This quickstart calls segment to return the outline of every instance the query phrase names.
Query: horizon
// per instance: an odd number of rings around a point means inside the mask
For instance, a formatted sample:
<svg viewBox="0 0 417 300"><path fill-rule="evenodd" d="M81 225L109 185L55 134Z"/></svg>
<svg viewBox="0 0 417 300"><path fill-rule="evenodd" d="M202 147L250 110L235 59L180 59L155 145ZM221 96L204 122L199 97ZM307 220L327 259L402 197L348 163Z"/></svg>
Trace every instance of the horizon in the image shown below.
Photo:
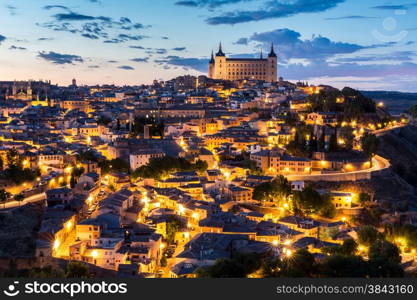
<svg viewBox="0 0 417 300"><path fill-rule="evenodd" d="M228 57L258 57L262 50L265 54L273 42L278 56L278 75L291 82L306 81L315 85L323 84L341 88L345 86L368 91L382 91L417 92L417 56L415 49L417 26L413 18L417 6L407 1L369 1L365 4L350 0L333 0L257 1L251 0L137 1L125 0L121 6L119 2L108 0L47 1L39 3L27 0L17 2L3 1L0 18L0 79L10 81L41 77L53 84L69 85L74 77L81 85L114 84L119 86L149 84L154 80L167 80L183 75L207 75L208 61L212 50L216 51L220 41Z"/></svg>

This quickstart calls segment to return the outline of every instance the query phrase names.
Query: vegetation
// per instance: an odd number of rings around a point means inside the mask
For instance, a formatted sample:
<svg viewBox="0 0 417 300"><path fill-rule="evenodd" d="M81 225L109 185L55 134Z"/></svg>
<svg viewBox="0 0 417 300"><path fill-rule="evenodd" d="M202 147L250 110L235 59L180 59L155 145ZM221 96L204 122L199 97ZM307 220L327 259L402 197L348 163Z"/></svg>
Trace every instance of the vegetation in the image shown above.
<svg viewBox="0 0 417 300"><path fill-rule="evenodd" d="M3 203L5 205L8 200L11 196L12 195L3 189L0 189L0 203Z"/></svg>
<svg viewBox="0 0 417 300"><path fill-rule="evenodd" d="M230 259L220 259L215 262L215 264L206 268L200 268L196 270L197 277L202 278L246 278L249 274L254 272L260 268L262 263L262 258L260 255L252 253L248 254L237 253Z"/></svg>
<svg viewBox="0 0 417 300"><path fill-rule="evenodd" d="M39 174L39 170L32 171L31 169L23 167L22 159L18 152L14 149L12 149L7 152L6 158L7 156L7 168L0 173L0 179L4 179L9 180L16 184L21 184L21 183L34 181Z"/></svg>
<svg viewBox="0 0 417 300"><path fill-rule="evenodd" d="M325 247L321 249L323 253L334 255L336 254L341 255L353 255L356 253L358 244L352 239L348 239L344 241L342 245Z"/></svg>
<svg viewBox="0 0 417 300"><path fill-rule="evenodd" d="M321 215L325 217L334 217L335 213L335 209L328 194L322 195L310 186L308 186L302 191L298 191L294 193L293 201L294 211L297 214L304 216L304 215L317 214Z"/></svg>
<svg viewBox="0 0 417 300"><path fill-rule="evenodd" d="M159 136L162 138L164 134L164 126L163 122L160 122L153 118L135 118L132 128L132 134L135 135L144 134L144 126L147 125L149 126L149 132L150 136Z"/></svg>
<svg viewBox="0 0 417 300"><path fill-rule="evenodd" d="M365 226L361 228L358 233L358 239L359 243L365 245L365 246L369 246L374 243L378 240L382 238L381 232L380 234L375 227L371 226Z"/></svg>
<svg viewBox="0 0 417 300"><path fill-rule="evenodd" d="M372 113L376 112L376 105L373 100L365 96L360 92L351 88L345 87L340 91L336 89L324 89L318 94L314 94L308 97L313 111L334 112L344 113L343 114L345 120L353 120L358 119L366 113ZM343 102L338 100L343 99Z"/></svg>
<svg viewBox="0 0 417 300"><path fill-rule="evenodd" d="M253 199L261 201L273 202L279 205L281 201L286 200L291 193L291 186L288 180L283 176L279 176L270 182L263 183L254 188L253 195Z"/></svg>
<svg viewBox="0 0 417 300"><path fill-rule="evenodd" d="M115 158L117 159L110 160L106 160L99 163L99 165L101 168L102 174L107 174L113 172L120 172L129 173L130 170L129 163L124 160L120 158Z"/></svg>
<svg viewBox="0 0 417 300"><path fill-rule="evenodd" d="M67 278L85 278L89 277L89 270L88 266L81 262L75 261L71 261L73 262L69 262L67 266L66 275Z"/></svg>
<svg viewBox="0 0 417 300"><path fill-rule="evenodd" d="M176 232L180 231L184 226L185 225L183 221L176 216L171 216L170 220L167 221L166 226L166 239L169 244L174 244L175 242L175 236Z"/></svg>
<svg viewBox="0 0 417 300"><path fill-rule="evenodd" d="M376 154L378 150L379 142L378 138L373 134L365 133L365 134L361 139L362 150L369 160L370 159L371 159L373 155L375 155Z"/></svg>
<svg viewBox="0 0 417 300"><path fill-rule="evenodd" d="M177 158L168 156L164 156L166 157L152 159L148 165L139 168L133 172L132 177L133 179L142 178L148 178L161 179L165 177L174 172L185 171L194 171L203 172L207 170L208 166L206 162L199 160L195 163L191 163L187 160L183 158Z"/></svg>

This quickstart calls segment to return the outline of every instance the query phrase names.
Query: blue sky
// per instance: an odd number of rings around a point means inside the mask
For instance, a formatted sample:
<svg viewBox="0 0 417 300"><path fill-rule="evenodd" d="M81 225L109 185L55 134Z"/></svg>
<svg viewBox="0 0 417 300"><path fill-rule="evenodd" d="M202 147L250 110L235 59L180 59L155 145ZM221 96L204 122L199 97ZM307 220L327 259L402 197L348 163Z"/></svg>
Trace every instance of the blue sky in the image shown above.
<svg viewBox="0 0 417 300"><path fill-rule="evenodd" d="M45 0L0 0L0 80L49 79L54 83L69 84L72 78L76 78L80 84L110 83L121 84L134 84L149 83L155 79L169 79L175 76L187 74L203 74L207 72L207 61L212 49L216 50L220 40L227 55L242 56L258 56L261 50L267 52L270 46L273 41L279 57L279 75L288 80L302 80L314 83L330 84L338 87L349 86L362 89L383 90L417 91L417 23L416 19L417 5L415 1L341 0L119 0L79 0L67 1Z"/></svg>

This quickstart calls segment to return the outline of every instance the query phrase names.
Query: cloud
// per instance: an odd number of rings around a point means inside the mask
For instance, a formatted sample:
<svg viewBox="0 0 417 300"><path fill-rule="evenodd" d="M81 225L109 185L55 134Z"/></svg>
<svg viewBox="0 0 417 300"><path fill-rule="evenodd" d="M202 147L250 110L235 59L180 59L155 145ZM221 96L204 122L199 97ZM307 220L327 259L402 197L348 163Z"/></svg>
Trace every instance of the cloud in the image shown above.
<svg viewBox="0 0 417 300"><path fill-rule="evenodd" d="M201 72L206 72L208 67L208 62L210 61L206 58L188 58L176 56L168 56L163 58L155 60L154 62L160 65L165 65L178 66L192 69Z"/></svg>
<svg viewBox="0 0 417 300"><path fill-rule="evenodd" d="M67 6L59 5L46 5L48 6L44 6L43 9L45 10L60 9L67 11L71 11Z"/></svg>
<svg viewBox="0 0 417 300"><path fill-rule="evenodd" d="M95 20L96 18L92 16L80 14L73 12L67 12L69 13L65 13L55 14L53 17L58 21L78 21Z"/></svg>
<svg viewBox="0 0 417 300"><path fill-rule="evenodd" d="M405 62L398 64L390 64L378 63L368 64L348 63L334 64L330 65L325 62L315 62L307 65L297 64L283 65L279 66L279 75L289 80L306 80L318 77L326 77L330 78L337 77L344 77L349 76L361 78L379 77L384 78L384 81L388 81L388 77L399 76L413 76L416 80L417 68L417 64L410 62Z"/></svg>
<svg viewBox="0 0 417 300"><path fill-rule="evenodd" d="M245 2L254 1L252 0L198 0L190 1L184 0L186 1L178 1L174 4L181 6L194 7L208 7L212 9L222 6L231 4L235 4L241 2Z"/></svg>
<svg viewBox="0 0 417 300"><path fill-rule="evenodd" d="M82 36L89 39L92 39L95 40L100 38L96 35L87 33L85 33L80 36Z"/></svg>
<svg viewBox="0 0 417 300"><path fill-rule="evenodd" d="M133 45L134 46L129 46L129 48L134 49L141 49L141 50L145 49L145 48L141 46L137 46Z"/></svg>
<svg viewBox="0 0 417 300"><path fill-rule="evenodd" d="M168 53L167 49L163 48L146 48L146 49L145 53L150 54L156 54L163 55Z"/></svg>
<svg viewBox="0 0 417 300"><path fill-rule="evenodd" d="M372 7L373 9L386 10L406 10L411 8L417 5L417 4L415 4L409 3L411 4L395 5L381 5Z"/></svg>
<svg viewBox="0 0 417 300"><path fill-rule="evenodd" d="M8 48L11 50L26 50L28 49L24 47L20 47L18 46L13 45Z"/></svg>
<svg viewBox="0 0 417 300"><path fill-rule="evenodd" d="M171 50L175 51L185 51L186 49L186 47L176 47Z"/></svg>
<svg viewBox="0 0 417 300"><path fill-rule="evenodd" d="M347 54L356 52L360 50L375 47L377 45L366 46L350 43L332 41L328 38L321 36L314 36L310 39L302 39L300 33L287 28L283 28L261 33L255 33L248 38L241 38L235 43L242 44L247 44L250 42L261 43L257 45L260 46L267 52L273 42L275 46L275 49L281 60L287 61L292 58L302 58L314 60L322 60L333 56L337 54Z"/></svg>
<svg viewBox="0 0 417 300"><path fill-rule="evenodd" d="M147 57L143 58L135 58L131 59L131 61L136 62L148 62L149 58Z"/></svg>
<svg viewBox="0 0 417 300"><path fill-rule="evenodd" d="M37 39L39 40L37 41L50 41L54 40L54 38L50 38L42 37Z"/></svg>
<svg viewBox="0 0 417 300"><path fill-rule="evenodd" d="M6 37L0 34L0 46L2 42L6 40Z"/></svg>
<svg viewBox="0 0 417 300"><path fill-rule="evenodd" d="M39 52L38 57L39 57L47 61L49 61L55 64L73 64L76 62L84 62L83 58L82 57L77 55L63 54L57 53L52 51L48 52L42 51L43 52Z"/></svg>
<svg viewBox="0 0 417 300"><path fill-rule="evenodd" d="M370 19L377 19L377 17L364 16L356 15L352 15L348 16L334 17L325 18L325 20L353 20Z"/></svg>
<svg viewBox="0 0 417 300"><path fill-rule="evenodd" d="M102 39L106 43L123 43L130 40L140 40L148 36L137 34L136 31L151 27L138 22L134 22L130 19L126 17L121 17L117 20L106 16L95 16L78 13L73 11L66 6L58 5L44 6L44 10L51 10L55 9L64 10L63 12L57 13L51 16L53 20L45 23L37 23L38 26L56 31L69 32L69 33L78 34L82 37L89 39L96 40ZM135 34L128 34L127 31L135 31Z"/></svg>
<svg viewBox="0 0 417 300"><path fill-rule="evenodd" d="M6 5L7 10L8 8L9 13L11 16L15 16L17 13L17 7L16 7L12 5Z"/></svg>
<svg viewBox="0 0 417 300"><path fill-rule="evenodd" d="M124 70L136 70L132 67L127 65L122 65L124 66L120 66L117 68Z"/></svg>
<svg viewBox="0 0 417 300"><path fill-rule="evenodd" d="M241 23L265 20L270 19L288 17L303 13L316 13L325 11L335 7L339 4L346 1L344 0L295 0L289 1L269 0L265 2L261 8L254 10L238 10L227 12L217 16L207 18L206 22L211 25L229 24L230 25Z"/></svg>
<svg viewBox="0 0 417 300"><path fill-rule="evenodd" d="M360 56L345 58L338 58L334 61L337 63L351 63L372 62L388 61L401 62L409 62L413 61L414 57L416 57L416 52L412 51L397 51L392 53L384 54L378 54L372 55Z"/></svg>

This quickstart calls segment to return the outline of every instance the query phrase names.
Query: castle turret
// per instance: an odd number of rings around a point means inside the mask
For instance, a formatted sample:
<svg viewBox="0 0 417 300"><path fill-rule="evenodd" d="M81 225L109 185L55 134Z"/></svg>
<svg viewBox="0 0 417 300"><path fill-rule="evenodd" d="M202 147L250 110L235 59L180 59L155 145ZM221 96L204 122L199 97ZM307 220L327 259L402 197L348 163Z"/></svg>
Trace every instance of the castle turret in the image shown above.
<svg viewBox="0 0 417 300"><path fill-rule="evenodd" d="M219 49L214 59L215 61L214 66L214 70L213 75L214 73L214 78L221 79L227 79L227 69L226 58L225 54L222 49L222 45L220 41L219 48Z"/></svg>
<svg viewBox="0 0 417 300"><path fill-rule="evenodd" d="M270 82L276 82L277 80L278 75L277 56L274 50L274 46L272 42L271 44L271 49L269 54L268 55L267 77L266 80Z"/></svg>
<svg viewBox="0 0 417 300"><path fill-rule="evenodd" d="M274 46L272 42L271 46L271 50L268 56L269 57L275 57L276 59L277 56L274 50Z"/></svg>
<svg viewBox="0 0 417 300"><path fill-rule="evenodd" d="M221 41L219 45L219 50L216 54L216 56L225 56L224 52L222 50L222 46Z"/></svg>
<svg viewBox="0 0 417 300"><path fill-rule="evenodd" d="M213 78L214 74L215 64L214 54L212 50L211 56L211 60L210 58L209 65L208 76L209 78Z"/></svg>
<svg viewBox="0 0 417 300"><path fill-rule="evenodd" d="M214 64L215 63L214 59L214 55L212 50L211 54L211 58L209 62L210 64Z"/></svg>

